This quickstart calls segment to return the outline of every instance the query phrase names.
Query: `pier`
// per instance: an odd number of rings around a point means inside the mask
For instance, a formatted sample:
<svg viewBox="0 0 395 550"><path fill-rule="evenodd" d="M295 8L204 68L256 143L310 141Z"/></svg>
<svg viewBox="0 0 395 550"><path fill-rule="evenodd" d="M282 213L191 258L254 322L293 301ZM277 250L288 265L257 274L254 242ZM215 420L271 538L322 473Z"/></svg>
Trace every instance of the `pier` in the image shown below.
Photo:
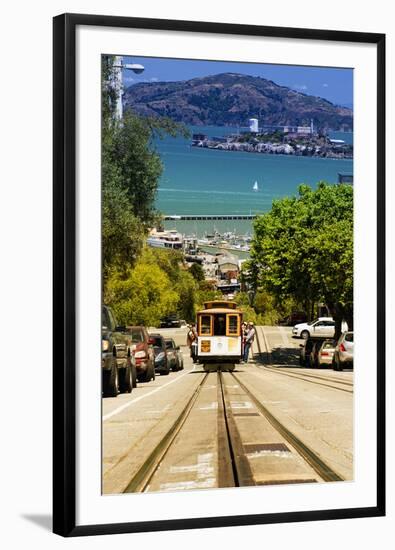
<svg viewBox="0 0 395 550"><path fill-rule="evenodd" d="M225 215L217 214L219 215L164 215L164 221L173 220L171 221L178 220L198 221L207 220L209 221L214 220L253 220L258 214L241 215L231 214Z"/></svg>

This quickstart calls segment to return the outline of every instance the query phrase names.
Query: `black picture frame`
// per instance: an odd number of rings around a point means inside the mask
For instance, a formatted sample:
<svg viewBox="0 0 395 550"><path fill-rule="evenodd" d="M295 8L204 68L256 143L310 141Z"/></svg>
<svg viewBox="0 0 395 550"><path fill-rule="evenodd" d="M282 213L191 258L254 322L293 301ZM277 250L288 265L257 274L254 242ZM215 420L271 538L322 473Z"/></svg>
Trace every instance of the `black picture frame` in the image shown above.
<svg viewBox="0 0 395 550"><path fill-rule="evenodd" d="M53 427L53 532L63 536L74 536L248 525L381 516L385 515L385 34L246 25L77 14L63 14L54 18L53 27L53 228ZM377 505L372 507L280 513L192 518L184 519L76 526L76 306L76 152L76 29L78 25L120 28L128 28L285 38L377 44L377 290Z"/></svg>

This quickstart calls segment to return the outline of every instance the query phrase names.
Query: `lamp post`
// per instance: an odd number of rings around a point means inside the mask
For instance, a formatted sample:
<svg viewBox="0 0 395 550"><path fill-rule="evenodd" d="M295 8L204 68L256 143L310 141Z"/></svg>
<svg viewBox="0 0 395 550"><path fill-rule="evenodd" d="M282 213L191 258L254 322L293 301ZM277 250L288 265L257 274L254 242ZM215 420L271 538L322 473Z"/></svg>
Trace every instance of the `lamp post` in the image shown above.
<svg viewBox="0 0 395 550"><path fill-rule="evenodd" d="M123 69L130 70L137 74L141 74L144 70L144 66L140 64L124 64L122 56L115 56L114 69L114 81L113 86L117 93L116 116L118 119L122 119L123 115L123 86L122 75Z"/></svg>

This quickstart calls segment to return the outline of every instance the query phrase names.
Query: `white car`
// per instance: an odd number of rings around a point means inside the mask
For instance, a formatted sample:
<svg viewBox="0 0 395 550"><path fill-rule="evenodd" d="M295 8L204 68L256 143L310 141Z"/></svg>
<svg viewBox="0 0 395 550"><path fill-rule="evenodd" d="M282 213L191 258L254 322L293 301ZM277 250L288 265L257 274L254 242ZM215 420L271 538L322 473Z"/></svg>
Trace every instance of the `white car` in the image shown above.
<svg viewBox="0 0 395 550"><path fill-rule="evenodd" d="M292 332L293 336L298 337L305 339L312 337L316 337L333 338L335 334L335 321L330 317L321 317L317 319L308 323L301 323L294 326Z"/></svg>

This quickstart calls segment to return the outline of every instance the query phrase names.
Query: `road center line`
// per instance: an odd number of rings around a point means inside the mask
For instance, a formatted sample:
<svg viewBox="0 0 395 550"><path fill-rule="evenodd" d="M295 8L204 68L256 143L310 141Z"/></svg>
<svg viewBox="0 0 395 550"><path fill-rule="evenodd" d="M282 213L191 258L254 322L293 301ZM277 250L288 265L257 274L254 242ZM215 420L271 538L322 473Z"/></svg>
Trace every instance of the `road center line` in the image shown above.
<svg viewBox="0 0 395 550"><path fill-rule="evenodd" d="M186 375L192 372L196 369L196 364L192 370L184 373L178 377L151 391L132 400L124 404L111 412L102 417L103 422L107 421L114 416L118 414L132 405L142 400L143 399L156 393L168 386L179 380Z"/></svg>

